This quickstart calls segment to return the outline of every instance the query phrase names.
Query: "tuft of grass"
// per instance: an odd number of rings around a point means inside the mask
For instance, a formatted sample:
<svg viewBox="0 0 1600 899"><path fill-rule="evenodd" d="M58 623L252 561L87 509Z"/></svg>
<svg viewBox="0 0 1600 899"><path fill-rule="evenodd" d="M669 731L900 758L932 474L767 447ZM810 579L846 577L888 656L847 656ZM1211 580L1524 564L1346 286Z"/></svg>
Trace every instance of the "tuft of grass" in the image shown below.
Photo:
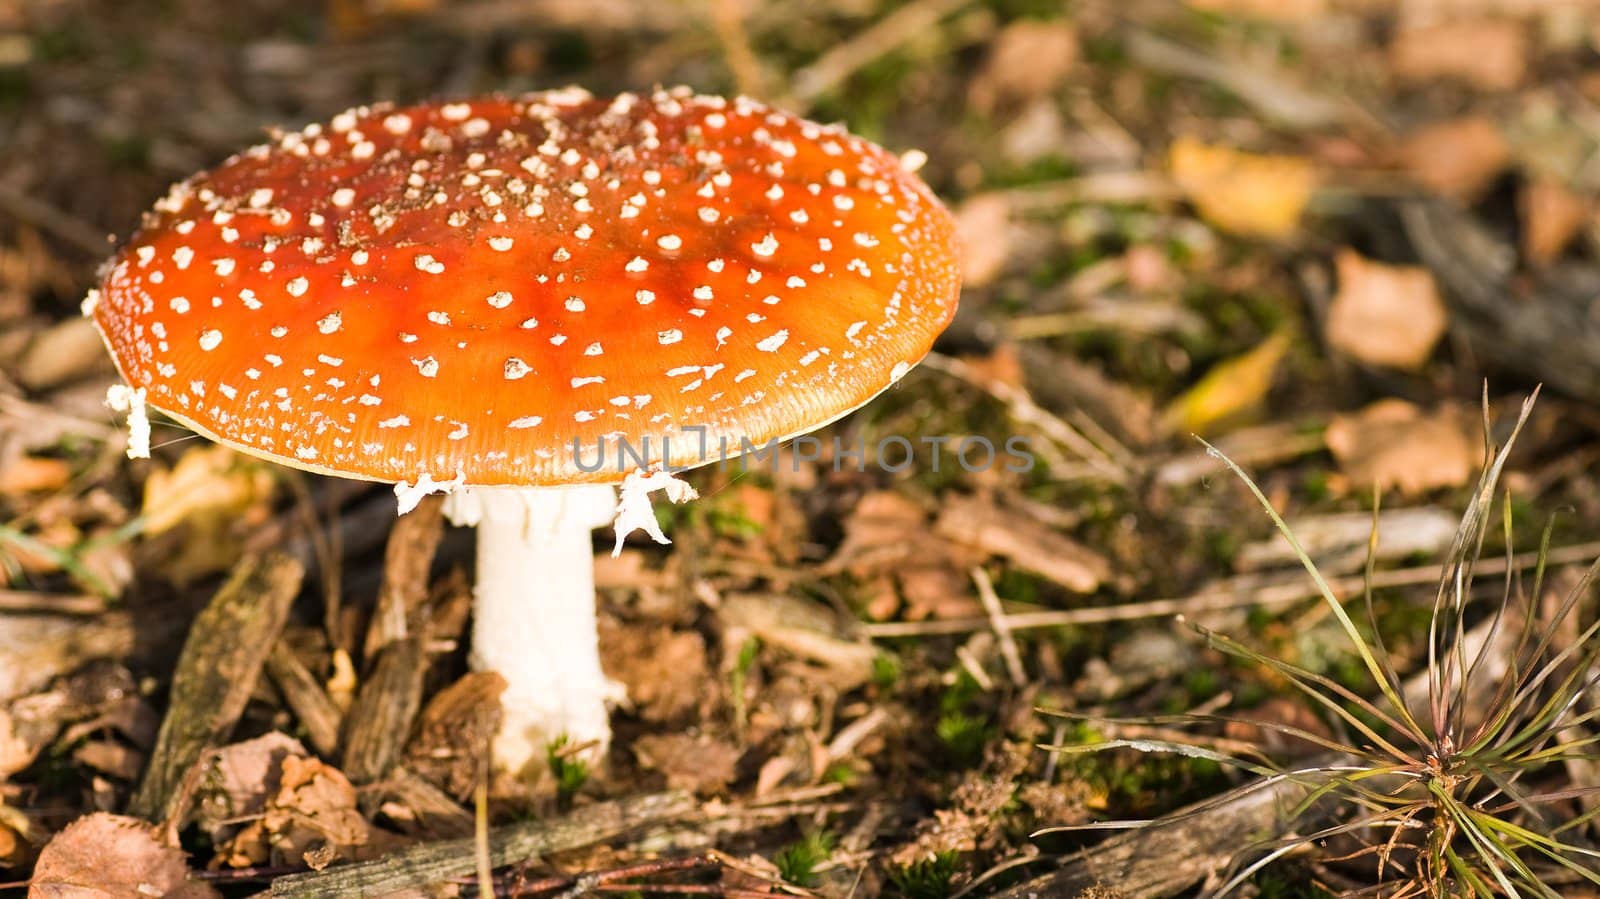
<svg viewBox="0 0 1600 899"><path fill-rule="evenodd" d="M906 899L948 899L954 891L954 879L959 869L960 857L956 851L947 851L900 866L889 869L887 873L890 888L887 895Z"/></svg>
<svg viewBox="0 0 1600 899"><path fill-rule="evenodd" d="M808 889L816 886L818 881L816 868L830 857L837 841L833 835L825 831L817 831L806 834L799 840L784 847L774 856L773 861L781 876L786 882Z"/></svg>
<svg viewBox="0 0 1600 899"><path fill-rule="evenodd" d="M1305 798L1286 812L1282 838L1250 847L1237 858L1236 873L1212 893L1223 895L1262 873L1277 859L1310 847L1338 846L1341 859L1367 858L1382 896L1562 896L1567 883L1600 884L1600 856L1583 834L1600 811L1600 786L1573 783L1566 766L1600 762L1600 735L1593 734L1600 712L1588 698L1600 679L1600 622L1581 606L1600 571L1596 561L1573 588L1540 613L1551 528L1546 529L1528 590L1509 559L1499 601L1484 610L1473 603L1473 570L1498 509L1507 554L1512 553L1512 502L1498 494L1499 478L1535 399L1528 399L1505 445L1492 451L1447 555L1428 619L1421 680L1404 683L1377 627L1370 586L1364 593L1365 627L1360 627L1254 482L1232 461L1217 454L1249 488L1303 564L1351 648L1356 670L1330 676L1265 655L1225 635L1195 626L1215 649L1279 676L1339 728L1343 735L1328 738L1284 724L1262 725L1325 751L1317 763L1287 771L1266 759L1232 757L1188 742L1109 740L1087 747L1053 747L1060 752L1126 748L1212 759L1303 788ZM1367 569L1370 585L1376 539L1376 502ZM1183 716L1188 724L1217 724L1220 717Z"/></svg>
<svg viewBox="0 0 1600 899"><path fill-rule="evenodd" d="M550 741L546 750L548 767L556 782L559 802L565 803L570 800L587 782L591 774L590 767L586 762L569 751L570 745L569 738L564 734Z"/></svg>
<svg viewBox="0 0 1600 899"><path fill-rule="evenodd" d="M934 727L936 738L952 763L965 767L975 764L981 759L985 746L997 733L989 714L976 708L976 701L981 694L979 686L965 670L958 670L955 680L939 697L939 714Z"/></svg>

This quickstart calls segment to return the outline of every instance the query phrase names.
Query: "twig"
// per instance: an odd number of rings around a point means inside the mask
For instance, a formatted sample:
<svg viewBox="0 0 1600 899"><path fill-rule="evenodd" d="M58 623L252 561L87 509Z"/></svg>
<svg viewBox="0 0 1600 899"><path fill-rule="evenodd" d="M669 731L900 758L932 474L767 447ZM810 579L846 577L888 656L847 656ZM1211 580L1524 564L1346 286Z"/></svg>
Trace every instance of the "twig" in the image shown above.
<svg viewBox="0 0 1600 899"><path fill-rule="evenodd" d="M973 566L971 575L1000 646L1002 656L1007 666L1009 676L1014 686L1021 687L1026 683L1027 677L1012 630L1007 621L991 579L981 566Z"/></svg>
<svg viewBox="0 0 1600 899"><path fill-rule="evenodd" d="M11 186L0 183L0 209L15 218L29 223L81 249L95 259L106 255L110 247L107 234L98 231L88 224L46 203L19 191Z"/></svg>
<svg viewBox="0 0 1600 899"><path fill-rule="evenodd" d="M516 863L613 839L632 830L689 814L698 806L691 796L682 792L666 792L588 806L556 819L521 823L494 829L489 835L491 865L500 866ZM409 847L376 860L314 872L281 877L271 884L270 896L309 899L331 896L379 895L407 889L414 890L471 874L477 866L473 837Z"/></svg>
<svg viewBox="0 0 1600 899"><path fill-rule="evenodd" d="M1071 425L1039 406L1025 392L1014 386L982 375L962 360L937 353L929 353L922 362L923 366L971 384L1004 403L1013 418L1036 429L1052 440L1086 460L1097 475L1115 484L1125 484L1129 479L1129 472L1116 464L1110 456Z"/></svg>
<svg viewBox="0 0 1600 899"><path fill-rule="evenodd" d="M934 27L944 18L968 4L971 0L914 0L901 6L878 22L834 47L817 60L793 74L792 99L801 105L807 105L867 65Z"/></svg>
<svg viewBox="0 0 1600 899"><path fill-rule="evenodd" d="M420 636L411 636L388 644L381 651L346 718L343 739L343 770L354 784L366 784L382 778L394 764L420 709L426 669L426 656Z"/></svg>
<svg viewBox="0 0 1600 899"><path fill-rule="evenodd" d="M128 806L129 813L155 821L175 819L181 811L182 783L208 749L224 741L243 711L264 664L286 622L290 606L301 585L304 570L300 563L279 553L259 558L249 556L237 565L231 578L193 622L174 671L168 713L164 718L143 781Z"/></svg>
<svg viewBox="0 0 1600 899"><path fill-rule="evenodd" d="M22 590L0 589L0 613L47 613L91 616L101 614L110 608L108 601L102 596L86 594L54 594Z"/></svg>
<svg viewBox="0 0 1600 899"><path fill-rule="evenodd" d="M1001 617L1011 631L1103 623L1225 610L1247 606L1271 607L1293 604L1320 594L1315 585L1298 578L1292 582L1219 588L1183 597L1095 608L1007 614ZM961 634L992 627L995 623L989 618L969 618L919 622L895 622L858 625L858 632L870 638L880 638ZM1376 589L1436 583L1445 571L1440 565L1430 565L1374 573L1370 585ZM1550 549L1546 562L1550 566L1585 563L1600 555L1600 540ZM1502 557L1479 560L1474 569L1476 574L1503 574L1507 569L1507 560ZM1329 581L1335 592L1349 593L1363 588L1363 576L1354 575ZM1510 562L1511 569L1528 570L1539 565L1539 553L1532 551L1515 555Z"/></svg>
<svg viewBox="0 0 1600 899"><path fill-rule="evenodd" d="M338 739L342 715L315 677L283 640L278 639L266 662L267 672L282 693L286 703L306 732L314 750L326 757L330 757L338 750Z"/></svg>

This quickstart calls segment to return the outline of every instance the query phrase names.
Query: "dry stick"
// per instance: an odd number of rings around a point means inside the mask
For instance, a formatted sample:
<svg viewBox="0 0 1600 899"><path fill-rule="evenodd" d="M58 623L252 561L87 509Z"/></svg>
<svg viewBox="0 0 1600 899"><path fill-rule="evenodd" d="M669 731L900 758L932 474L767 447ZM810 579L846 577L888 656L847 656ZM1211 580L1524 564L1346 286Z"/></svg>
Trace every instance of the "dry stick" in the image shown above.
<svg viewBox="0 0 1600 899"><path fill-rule="evenodd" d="M374 614L366 635L364 657L371 661L385 644L408 636L410 617L427 601L428 575L443 535L443 496L426 497L413 511L396 520L386 545L382 582Z"/></svg>
<svg viewBox="0 0 1600 899"><path fill-rule="evenodd" d="M794 74L792 99L803 106L830 90L862 68L937 25L939 21L968 4L972 0L915 0L902 6L875 24L834 47L817 60Z"/></svg>
<svg viewBox="0 0 1600 899"><path fill-rule="evenodd" d="M7 184L0 184L0 209L16 218L55 235L59 238L78 247L96 259L103 257L111 246L109 235L49 204L28 195Z"/></svg>
<svg viewBox="0 0 1600 899"><path fill-rule="evenodd" d="M179 811L180 785L208 749L224 741L242 713L268 655L284 627L293 598L298 593L304 573L302 564L280 553L242 559L229 580L193 622L173 674L169 710L163 721L144 777L128 808L128 813L156 821L174 818Z"/></svg>
<svg viewBox="0 0 1600 899"><path fill-rule="evenodd" d="M305 729L314 749L323 757L332 757L338 748L342 714L316 678L283 640L279 639L275 644L266 662L267 673L274 681L296 719Z"/></svg>
<svg viewBox="0 0 1600 899"><path fill-rule="evenodd" d="M610 840L637 828L684 816L698 808L690 794L675 791L595 804L556 819L515 824L492 830L489 835L491 864L498 867ZM279 878L272 883L270 895L277 897L315 897L377 895L402 890L418 890L434 884L472 874L477 864L474 837L413 846L377 860Z"/></svg>
<svg viewBox="0 0 1600 899"><path fill-rule="evenodd" d="M362 686L346 718L342 769L354 784L366 784L382 778L397 759L420 709L426 669L426 656L420 636L413 636L391 642L382 649L370 675Z"/></svg>
<svg viewBox="0 0 1600 899"><path fill-rule="evenodd" d="M978 387L1006 405L1010 415L1017 420L1036 429L1052 440L1083 458L1100 477L1117 484L1127 483L1130 474L1117 464L1108 454L1068 423L1039 406L1022 390L1010 384L982 375L962 360L936 353L928 353L922 365Z"/></svg>
<svg viewBox="0 0 1600 899"><path fill-rule="evenodd" d="M1260 587L1245 587L1210 590L1187 597L1121 604L1107 607L1009 614L1000 617L1011 631L1102 623L1225 610L1254 605L1269 607L1292 604L1320 594L1315 585L1301 577L1292 582ZM871 638L880 638L961 634L992 627L995 623L988 617L921 622L897 622L859 625L859 633ZM1439 565L1375 572L1370 584L1375 589L1436 583L1445 571ZM1550 549L1545 560L1551 566L1586 563L1600 555L1600 540ZM1509 566L1504 556L1479 561L1473 571L1480 575L1503 574ZM1355 575L1329 581L1335 593L1350 593L1363 588L1364 576ZM1527 571L1539 563L1539 553L1533 550L1512 556L1509 568Z"/></svg>
<svg viewBox="0 0 1600 899"><path fill-rule="evenodd" d="M1001 606L1000 600L986 571L980 566L973 566L971 575L1000 646L1001 652L1008 669L1008 674L1014 686L1021 687L1026 683L1027 677L1013 633Z"/></svg>

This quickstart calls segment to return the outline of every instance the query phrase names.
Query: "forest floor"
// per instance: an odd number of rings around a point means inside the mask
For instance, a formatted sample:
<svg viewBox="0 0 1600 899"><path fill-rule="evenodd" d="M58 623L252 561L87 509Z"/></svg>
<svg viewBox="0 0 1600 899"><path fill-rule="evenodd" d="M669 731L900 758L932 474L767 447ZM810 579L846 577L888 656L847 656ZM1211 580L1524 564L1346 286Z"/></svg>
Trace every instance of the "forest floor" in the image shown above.
<svg viewBox="0 0 1600 899"><path fill-rule="evenodd" d="M1596 849L1590 633L1596 595L1580 577L1600 544L1600 11L1554 0L806 0L230 0L0 0L0 878L48 895L254 895L477 894L477 828L491 824L497 895L666 894L1171 896L1217 887L1239 873L1239 896L1504 892L1503 876L1565 896L1600 895L1581 859ZM285 471L157 423L154 459L134 462L103 396L117 376L79 305L103 260L170 184L262 139L360 104L568 86L602 95L663 84L754 96L929 159L921 173L957 215L965 253L961 312L930 358L879 400L819 433L825 447L905 434L1025 440L1033 466L855 465L787 455L772 473L692 472L701 501L663 511L674 545L596 546L603 659L630 695L605 764L590 768L554 746L548 776L532 786L481 775L495 693L465 662L473 541L429 504L396 523L388 488ZM382 590L411 591L427 631L408 679L366 652L369 617ZM1527 744L1454 758L1480 710L1530 709L1554 694L1567 711L1528 722ZM181 651L224 673L216 706L180 708L168 692ZM1392 746L1401 759L1370 789L1328 773ZM199 728L194 757L152 758L162 720ZM1478 479L1536 387L1541 393L1495 485ZM1328 585L1326 596L1266 513L1262 498L1285 518ZM166 804L138 794L155 769L181 784ZM1483 533L1478 576L1442 592ZM1271 771L1315 770L1287 794ZM1197 435L1247 471L1260 498ZM237 625L247 606L269 625Z"/></svg>

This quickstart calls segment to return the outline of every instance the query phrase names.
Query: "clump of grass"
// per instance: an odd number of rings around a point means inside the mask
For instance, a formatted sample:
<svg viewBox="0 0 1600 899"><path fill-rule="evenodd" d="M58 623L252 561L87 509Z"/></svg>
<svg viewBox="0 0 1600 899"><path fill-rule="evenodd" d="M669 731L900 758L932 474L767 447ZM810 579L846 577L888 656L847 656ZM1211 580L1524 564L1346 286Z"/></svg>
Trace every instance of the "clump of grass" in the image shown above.
<svg viewBox="0 0 1600 899"><path fill-rule="evenodd" d="M564 803L568 801L587 783L591 772L588 764L570 751L570 741L566 735L561 735L550 741L546 749L548 767L555 780L559 800Z"/></svg>
<svg viewBox="0 0 1600 899"><path fill-rule="evenodd" d="M922 858L905 865L891 868L886 872L890 887L887 894L904 899L947 899L953 892L953 883L960 866L960 854L953 851L944 851L927 858Z"/></svg>
<svg viewBox="0 0 1600 899"><path fill-rule="evenodd" d="M816 868L830 857L835 845L835 836L825 831L816 831L807 834L797 841L784 847L774 856L773 861L780 875L786 882L805 888L815 887L818 881Z"/></svg>
<svg viewBox="0 0 1600 899"><path fill-rule="evenodd" d="M1222 460L1242 479L1294 549L1355 652L1370 688L1369 692L1254 650L1233 639L1197 626L1214 648L1278 674L1345 734L1331 739L1286 725L1263 725L1326 751L1312 766L1286 771L1265 760L1241 759L1183 742L1109 740L1096 745L1215 758L1262 775L1258 784L1288 781L1302 786L1304 799L1288 810L1284 830L1295 835L1251 847L1236 874L1214 892L1227 893L1289 853L1311 846L1354 845L1341 859L1370 858L1381 896L1562 896L1555 882L1600 883L1600 856L1582 834L1600 811L1600 787L1572 783L1563 765L1600 761L1600 736L1592 733L1600 712L1587 698L1600 679L1600 621L1572 625L1600 569L1599 561L1544 615L1539 614L1550 531L1546 529L1529 591L1508 558L1501 599L1489 609L1473 609L1473 572L1495 512L1499 479L1510 451L1533 406L1527 401L1504 447L1492 451L1444 563L1430 613L1423 678L1407 688L1378 632L1370 587L1364 595L1368 629L1360 628L1259 489L1231 460ZM1508 557L1511 552L1511 504L1508 496L1499 504Z"/></svg>

